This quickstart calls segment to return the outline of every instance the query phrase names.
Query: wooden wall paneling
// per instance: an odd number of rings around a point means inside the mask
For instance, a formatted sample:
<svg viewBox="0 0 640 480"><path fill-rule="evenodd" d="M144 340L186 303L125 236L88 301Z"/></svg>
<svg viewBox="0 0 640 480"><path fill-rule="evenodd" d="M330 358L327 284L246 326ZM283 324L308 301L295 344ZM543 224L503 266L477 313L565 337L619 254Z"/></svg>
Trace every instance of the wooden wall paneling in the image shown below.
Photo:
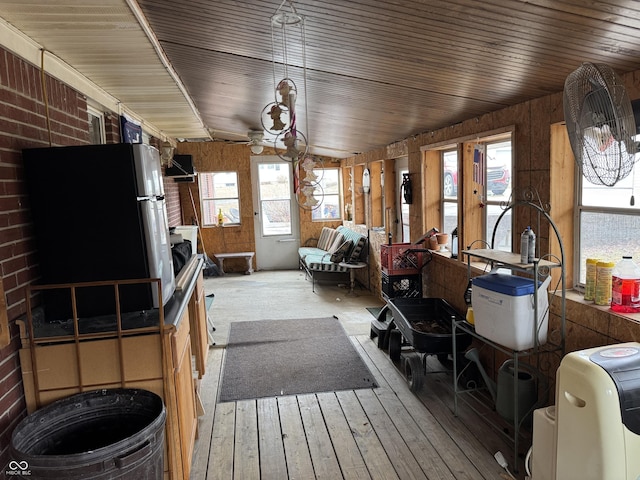
<svg viewBox="0 0 640 480"><path fill-rule="evenodd" d="M425 216L426 207L424 204L427 199L426 193L423 186L426 172L424 155L420 148L422 135L409 140L407 153L408 169L412 184L413 196L413 202L409 207L409 222L410 236L413 240L419 238L423 233L434 225L428 226L428 220Z"/></svg>
<svg viewBox="0 0 640 480"><path fill-rule="evenodd" d="M574 261L573 252L570 247L573 243L572 233L574 229L574 207L575 173L576 166L568 137L566 126L562 123L557 123L550 126L550 173L549 177L550 185L550 202L551 208L550 215L559 230L564 245L565 257L566 287L571 289L574 284L573 271ZM560 247L555 235L550 235L551 240L549 251L560 257ZM559 279L560 272L555 269L552 273L555 282Z"/></svg>
<svg viewBox="0 0 640 480"><path fill-rule="evenodd" d="M371 228L385 226L384 221L385 219L383 205L383 187L381 183L381 177L383 169L383 161L376 161L367 165L370 171L370 184L371 184L369 196L370 210L370 223L367 225Z"/></svg>
<svg viewBox="0 0 640 480"><path fill-rule="evenodd" d="M353 204L353 167L343 164L341 170L342 188L344 216L343 218L348 221L353 221L353 211L354 213ZM347 214L347 205L349 205L350 217Z"/></svg>
<svg viewBox="0 0 640 480"><path fill-rule="evenodd" d="M354 201L354 222L357 224L366 224L366 210L365 196L362 189L362 178L365 165L355 165L353 170L354 172L354 181L353 183L354 187L353 191Z"/></svg>
<svg viewBox="0 0 640 480"><path fill-rule="evenodd" d="M462 209L459 233L459 244L464 250L475 241L484 238L483 211L483 199L481 196L484 190L483 186L473 181L474 151L475 141L463 143L460 159L461 169L460 168L463 184L461 188L459 180L458 193L459 202L462 202ZM484 244L479 245L477 243L473 248L486 248Z"/></svg>
<svg viewBox="0 0 640 480"><path fill-rule="evenodd" d="M420 231L414 230L412 222L411 227L411 233L412 241L419 238L427 231L434 226L441 230L441 203L440 201L442 185L442 177L441 152L438 150L430 150L423 153L424 157L422 171L421 175L414 174L410 175L413 191L413 197L414 205L417 200L418 192L422 192L422 204L424 208L423 214L424 222L421 226ZM416 189L416 184L422 184L422 191ZM416 209L410 209L411 212Z"/></svg>
<svg viewBox="0 0 640 480"><path fill-rule="evenodd" d="M397 236L397 223L399 220L397 217L397 203L399 198L399 194L397 184L396 172L394 166L395 160L384 160L384 194L385 216L384 220L386 239L391 232L393 236L393 243L398 243L396 236Z"/></svg>

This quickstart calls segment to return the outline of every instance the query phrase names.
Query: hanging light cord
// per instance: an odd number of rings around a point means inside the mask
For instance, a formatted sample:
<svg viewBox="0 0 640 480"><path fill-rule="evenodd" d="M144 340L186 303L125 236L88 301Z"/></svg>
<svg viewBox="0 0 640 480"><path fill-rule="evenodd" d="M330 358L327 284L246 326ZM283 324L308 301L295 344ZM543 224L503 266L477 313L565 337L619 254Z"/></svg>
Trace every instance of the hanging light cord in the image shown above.
<svg viewBox="0 0 640 480"><path fill-rule="evenodd" d="M43 99L44 102L46 119L48 135L49 145L51 148L52 144L52 135L50 119L48 99L47 93L46 82L46 78L44 66L45 49L41 49L41 66L40 70L41 76L41 84Z"/></svg>

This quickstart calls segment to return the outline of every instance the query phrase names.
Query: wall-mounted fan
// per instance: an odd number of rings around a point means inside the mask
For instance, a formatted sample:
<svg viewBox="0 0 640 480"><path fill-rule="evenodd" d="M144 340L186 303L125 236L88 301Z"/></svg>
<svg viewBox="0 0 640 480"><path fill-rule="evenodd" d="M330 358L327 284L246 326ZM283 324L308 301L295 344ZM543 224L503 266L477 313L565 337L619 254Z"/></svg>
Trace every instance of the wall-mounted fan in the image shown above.
<svg viewBox="0 0 640 480"><path fill-rule="evenodd" d="M633 137L636 133L636 123L631 102L621 80L611 67L601 64L584 63L565 79L563 102L565 119L571 146L577 163L586 179L593 184L612 186L632 172L637 146Z"/></svg>

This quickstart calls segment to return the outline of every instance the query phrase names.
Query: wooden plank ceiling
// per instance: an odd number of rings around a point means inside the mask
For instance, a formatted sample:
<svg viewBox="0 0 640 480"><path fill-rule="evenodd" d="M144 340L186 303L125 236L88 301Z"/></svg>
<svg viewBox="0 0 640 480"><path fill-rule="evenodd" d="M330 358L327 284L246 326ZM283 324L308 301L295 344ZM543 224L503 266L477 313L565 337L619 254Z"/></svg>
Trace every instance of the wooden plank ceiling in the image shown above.
<svg viewBox="0 0 640 480"><path fill-rule="evenodd" d="M313 153L344 158L530 99L562 90L565 77L584 61L608 63L619 73L640 69L640 3L633 0L588 1L584 0L392 0L298 0L293 5L306 19L306 91L305 95L301 48L296 29L289 29L288 74L298 85L298 126L309 139ZM249 129L262 129L261 112L275 98L274 83L284 75L279 37L272 41L270 18L278 8L281 0L137 0L108 0L115 8L140 10L214 140L246 140ZM70 42L54 42L64 26L65 37L73 34L76 44L91 32L80 30L87 6L94 5L89 14L111 21L104 1L1 0L0 16L40 42L81 71L89 68L118 74L119 81L103 87L122 100L149 89L134 66L147 54L141 44L117 45L130 62L113 62L104 38L102 46L83 53L71 53ZM143 111L150 122L157 123L176 107L172 103L163 108L164 97L158 92L155 108ZM162 126L169 136L190 139L180 133L177 125ZM93 62L80 62L93 56Z"/></svg>

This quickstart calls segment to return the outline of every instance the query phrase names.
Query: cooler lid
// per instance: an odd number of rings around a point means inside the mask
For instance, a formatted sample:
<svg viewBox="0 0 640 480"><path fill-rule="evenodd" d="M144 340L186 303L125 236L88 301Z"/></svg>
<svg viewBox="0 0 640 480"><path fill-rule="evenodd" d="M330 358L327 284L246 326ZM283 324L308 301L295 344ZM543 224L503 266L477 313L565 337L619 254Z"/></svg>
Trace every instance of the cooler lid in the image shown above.
<svg viewBox="0 0 640 480"><path fill-rule="evenodd" d="M482 288L511 296L520 296L534 294L534 285L532 279L508 274L493 273L487 275L479 276L472 279L472 285Z"/></svg>

